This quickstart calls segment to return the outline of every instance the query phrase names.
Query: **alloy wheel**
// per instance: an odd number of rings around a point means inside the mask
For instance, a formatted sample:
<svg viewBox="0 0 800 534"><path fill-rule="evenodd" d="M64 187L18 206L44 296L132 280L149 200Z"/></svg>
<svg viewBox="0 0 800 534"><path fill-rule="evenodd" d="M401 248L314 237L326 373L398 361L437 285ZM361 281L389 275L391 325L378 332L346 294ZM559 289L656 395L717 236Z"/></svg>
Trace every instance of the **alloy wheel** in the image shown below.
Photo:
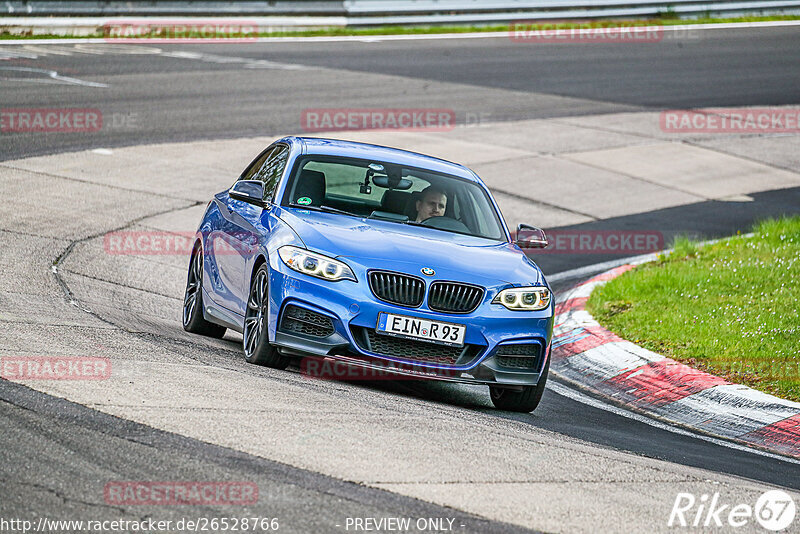
<svg viewBox="0 0 800 534"><path fill-rule="evenodd" d="M244 328L243 340L245 355L247 358L251 358L259 344L265 328L267 309L268 292L267 283L267 276L265 271L260 270L257 274L252 286L248 300Z"/></svg>

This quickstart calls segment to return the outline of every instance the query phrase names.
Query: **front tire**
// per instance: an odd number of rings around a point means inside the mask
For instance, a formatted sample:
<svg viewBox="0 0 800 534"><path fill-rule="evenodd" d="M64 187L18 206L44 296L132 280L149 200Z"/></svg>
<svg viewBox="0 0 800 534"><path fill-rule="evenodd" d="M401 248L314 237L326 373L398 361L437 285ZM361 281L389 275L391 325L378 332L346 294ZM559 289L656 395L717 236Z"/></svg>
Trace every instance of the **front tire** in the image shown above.
<svg viewBox="0 0 800 534"><path fill-rule="evenodd" d="M536 386L523 386L522 391L517 391L496 386L490 386L490 393L491 399L495 407L500 410L527 413L532 412L538 407L545 389L546 382L549 371L549 358L542 372L540 379Z"/></svg>
<svg viewBox="0 0 800 534"><path fill-rule="evenodd" d="M184 330L188 332L215 338L223 338L227 328L206 321L203 315L202 287L203 277L203 253L202 246L197 246L191 257L183 307L182 321Z"/></svg>
<svg viewBox="0 0 800 534"><path fill-rule="evenodd" d="M248 299L243 332L243 344L245 360L249 363L280 369L285 369L291 360L287 357L281 356L275 348L269 342L267 321L269 296L268 291L269 273L267 263L260 266L252 280Z"/></svg>

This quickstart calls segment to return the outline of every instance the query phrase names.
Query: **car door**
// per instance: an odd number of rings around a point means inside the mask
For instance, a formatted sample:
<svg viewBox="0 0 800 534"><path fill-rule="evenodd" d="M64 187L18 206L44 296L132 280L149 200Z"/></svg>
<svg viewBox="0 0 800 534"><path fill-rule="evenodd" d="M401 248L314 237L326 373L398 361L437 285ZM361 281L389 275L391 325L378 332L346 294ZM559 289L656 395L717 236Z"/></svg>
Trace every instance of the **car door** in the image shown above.
<svg viewBox="0 0 800 534"><path fill-rule="evenodd" d="M268 239L269 229L262 221L263 213L271 210L273 195L285 168L289 153L289 146L278 144L264 151L241 176L239 180L258 180L264 182L265 199L271 203L265 208L232 198L225 192L223 206L219 207L225 221L224 227L225 239L230 245L226 254L218 256L224 266L220 269L226 271L224 283L229 290L229 308L243 316L249 291L250 273L246 271L253 257L257 253L260 240Z"/></svg>

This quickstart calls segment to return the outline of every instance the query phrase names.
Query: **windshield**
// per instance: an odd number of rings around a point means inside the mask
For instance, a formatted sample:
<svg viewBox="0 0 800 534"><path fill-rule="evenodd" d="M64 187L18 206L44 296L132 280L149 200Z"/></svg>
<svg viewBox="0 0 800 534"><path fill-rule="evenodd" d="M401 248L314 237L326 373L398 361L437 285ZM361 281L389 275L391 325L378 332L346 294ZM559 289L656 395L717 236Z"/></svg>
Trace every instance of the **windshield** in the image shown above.
<svg viewBox="0 0 800 534"><path fill-rule="evenodd" d="M449 175L380 161L313 155L300 158L294 168L283 199L283 205L326 211L364 218L379 219L404 224L426 226L440 230L497 240L506 240L501 221L486 191L477 184Z"/></svg>

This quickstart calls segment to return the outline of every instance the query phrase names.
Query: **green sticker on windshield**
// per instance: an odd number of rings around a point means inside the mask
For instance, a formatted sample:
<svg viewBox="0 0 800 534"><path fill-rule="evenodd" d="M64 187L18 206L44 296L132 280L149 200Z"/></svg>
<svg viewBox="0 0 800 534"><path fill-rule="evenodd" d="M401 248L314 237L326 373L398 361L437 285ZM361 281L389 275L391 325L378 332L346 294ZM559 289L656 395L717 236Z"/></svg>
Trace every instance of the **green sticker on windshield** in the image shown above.
<svg viewBox="0 0 800 534"><path fill-rule="evenodd" d="M312 199L308 197L300 197L297 201L298 204L303 205L309 205L312 203Z"/></svg>

